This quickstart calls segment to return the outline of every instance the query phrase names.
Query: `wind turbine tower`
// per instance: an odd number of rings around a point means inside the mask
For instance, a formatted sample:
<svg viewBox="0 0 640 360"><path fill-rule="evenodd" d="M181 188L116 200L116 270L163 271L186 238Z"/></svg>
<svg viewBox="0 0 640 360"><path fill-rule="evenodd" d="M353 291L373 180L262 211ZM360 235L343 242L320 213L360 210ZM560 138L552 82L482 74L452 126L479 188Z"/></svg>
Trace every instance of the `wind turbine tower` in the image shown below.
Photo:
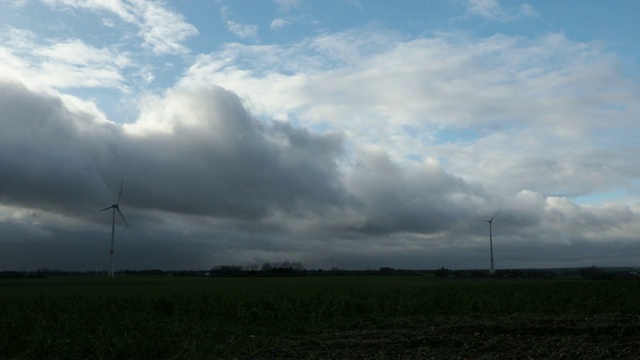
<svg viewBox="0 0 640 360"><path fill-rule="evenodd" d="M492 241L492 222L497 215L500 211L499 211L489 220L482 220L489 223L490 235L490 275L495 275L494 263L494 259Z"/></svg>
<svg viewBox="0 0 640 360"><path fill-rule="evenodd" d="M124 216L119 207L119 202L121 198L123 187L123 182L122 180L120 189L116 203L110 206L100 210L97 212L101 212L112 208L112 223L111 232L110 255L110 269L108 275L109 278L114 279L114 242L115 222L115 218L116 210L128 228L128 224L125 219Z"/></svg>

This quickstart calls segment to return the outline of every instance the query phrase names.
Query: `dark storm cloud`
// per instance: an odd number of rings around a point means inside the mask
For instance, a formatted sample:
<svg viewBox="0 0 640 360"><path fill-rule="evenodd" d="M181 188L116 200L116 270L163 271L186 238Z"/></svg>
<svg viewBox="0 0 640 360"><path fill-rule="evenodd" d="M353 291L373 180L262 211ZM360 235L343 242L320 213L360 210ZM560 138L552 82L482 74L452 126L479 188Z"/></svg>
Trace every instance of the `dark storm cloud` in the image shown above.
<svg viewBox="0 0 640 360"><path fill-rule="evenodd" d="M124 126L106 121L99 112L53 92L36 90L17 83L2 82L0 150L0 237L5 245L2 264L12 267L38 267L79 268L81 261L104 269L108 248L110 213L97 213L97 209L108 206L116 200L120 180L124 178L122 209L132 226L125 230L118 219L116 230L116 263L119 268L174 268L207 267L224 260L235 261L264 258L268 252L282 253L289 245L284 225L289 218L320 217L329 209L346 206L349 197L342 186L338 166L343 153L342 136L335 134L321 135L283 123L259 121L247 113L237 96L215 86L172 90L143 111L138 122ZM278 221L265 221L273 214L278 214ZM281 261L297 259L284 255Z"/></svg>
<svg viewBox="0 0 640 360"><path fill-rule="evenodd" d="M319 135L283 124L260 122L247 113L236 95L216 87L174 90L150 113L141 116L157 116L168 132L149 131L141 135L128 135L118 153L119 157L114 165L131 178L129 189L133 205L148 209L239 218L259 218L267 215L271 209L294 213L314 209L323 204L339 204L342 198L336 161L341 152L341 137L335 134ZM134 134L137 129L135 124L129 128Z"/></svg>
<svg viewBox="0 0 640 360"><path fill-rule="evenodd" d="M580 264L598 257L598 249L606 249L608 263L621 248L630 260L637 252L637 209L626 205L580 206L563 197L550 197L531 190L500 196L447 171L435 160L397 162L381 147L355 145L338 133L322 134L284 122L258 120L250 114L236 94L215 86L181 86L168 90L163 96L143 100L138 121L126 125L109 122L89 103L53 92L36 90L17 83L0 82L0 123L0 238L5 246L0 261L10 267L106 268L111 214L96 212L116 200L120 181L124 178L122 209L132 226L126 230L118 220L116 231L116 263L118 268L205 268L218 264L258 264L262 262L303 261L309 268L313 262L371 269L381 266L424 268L440 266L475 267L486 265L488 234L486 220L502 209L494 224L494 242L497 260L522 264L559 264L563 261Z"/></svg>
<svg viewBox="0 0 640 360"><path fill-rule="evenodd" d="M62 211L79 214L114 201L120 179L125 179L126 205L142 209L238 218L260 218L275 210L293 213L321 210L325 204L341 205L344 197L338 178L337 161L341 153L341 137L337 135L320 135L285 124L259 122L247 113L236 95L216 87L172 91L152 114L161 116L168 125L168 132L151 131L141 135L128 132L118 125L91 118L90 114L69 110L60 99L54 95L34 92L17 84L3 82L0 86L4 96L0 101L3 126L0 161L0 198L8 204Z"/></svg>
<svg viewBox="0 0 640 360"><path fill-rule="evenodd" d="M486 195L480 187L467 184L461 179L446 173L435 160L401 169L383 150L361 150L354 155L355 167L345 166L344 140L340 134L319 134L287 123L259 120L249 114L236 94L215 86L175 87L162 96L142 103L140 116L136 122L123 125L107 121L99 111L52 92L34 90L17 83L3 82L0 87L5 96L0 100L3 129L0 146L0 217L4 239L12 244L12 252L18 259L31 258L33 263L48 259L47 255L26 256L35 249L56 255L57 264L77 264L78 252L91 259L104 252L109 233L110 213L96 213L116 200L120 179L124 180L122 208L132 226L125 231L118 225L116 247L120 264L138 268L159 261L158 266L182 266L191 262L205 267L210 259L242 261L293 261L352 246L344 244L381 241L390 247L384 234L403 233L436 233L450 230L475 211ZM76 254L65 252L77 243Z"/></svg>
<svg viewBox="0 0 640 360"><path fill-rule="evenodd" d="M108 147L110 135L117 133L113 125L99 122L85 114L71 112L57 96L34 92L17 83L0 82L0 117L2 125L0 136L0 199L3 203L50 210L60 210L77 215L96 205L105 193L101 179L102 148Z"/></svg>
<svg viewBox="0 0 640 360"><path fill-rule="evenodd" d="M120 179L125 179L126 205L141 209L245 219L265 217L274 209L299 216L323 213L327 206L355 208L367 218L360 230L389 232L404 231L439 231L472 209L467 208L465 198L482 196L482 191L447 173L436 163L410 169L400 169L383 151L362 151L357 156L357 164L347 178L349 194L343 185L338 165L343 155L342 136L335 134L321 135L284 123L259 121L248 113L236 95L215 86L173 89L143 112L138 123L121 126L94 118L88 113L71 110L56 95L35 92L17 84L2 83L4 97L2 101L4 131L0 163L3 171L1 195L6 203L28 207L58 210L77 214L114 201Z"/></svg>
<svg viewBox="0 0 640 360"><path fill-rule="evenodd" d="M459 223L478 216L479 206L485 204L489 198L481 186L468 184L462 179L446 172L436 161L430 160L420 164L410 164L403 168L391 160L387 153L379 149L360 152L357 163L347 180L349 189L363 205L362 211L367 218L362 230L366 232L381 233L403 232L434 233L451 229Z"/></svg>

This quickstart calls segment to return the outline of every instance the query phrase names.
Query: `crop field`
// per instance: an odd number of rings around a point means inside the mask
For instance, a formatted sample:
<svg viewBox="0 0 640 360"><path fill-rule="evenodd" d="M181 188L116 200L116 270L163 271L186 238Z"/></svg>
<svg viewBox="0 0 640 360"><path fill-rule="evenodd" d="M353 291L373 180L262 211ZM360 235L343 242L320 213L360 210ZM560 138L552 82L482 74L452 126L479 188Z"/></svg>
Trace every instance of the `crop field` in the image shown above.
<svg viewBox="0 0 640 360"><path fill-rule="evenodd" d="M636 358L640 352L640 281L532 280L484 279L480 280L440 279L428 277L328 277L267 278L119 277L112 281L102 278L67 278L0 280L0 358L59 358L96 359L129 358L214 358L371 359L595 359Z"/></svg>

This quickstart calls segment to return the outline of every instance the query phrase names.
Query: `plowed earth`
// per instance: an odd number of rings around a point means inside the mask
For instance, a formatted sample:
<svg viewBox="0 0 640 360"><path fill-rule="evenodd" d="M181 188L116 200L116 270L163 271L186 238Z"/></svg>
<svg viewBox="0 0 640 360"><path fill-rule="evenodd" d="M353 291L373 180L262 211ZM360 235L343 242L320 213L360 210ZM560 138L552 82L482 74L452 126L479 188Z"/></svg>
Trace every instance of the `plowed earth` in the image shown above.
<svg viewBox="0 0 640 360"><path fill-rule="evenodd" d="M268 357L280 358L350 359L538 359L640 359L640 316L599 315L578 318L539 318L513 317L496 320L476 319L443 319L413 324L407 323L388 328L375 328L323 333L313 339L284 339L274 344L273 351Z"/></svg>

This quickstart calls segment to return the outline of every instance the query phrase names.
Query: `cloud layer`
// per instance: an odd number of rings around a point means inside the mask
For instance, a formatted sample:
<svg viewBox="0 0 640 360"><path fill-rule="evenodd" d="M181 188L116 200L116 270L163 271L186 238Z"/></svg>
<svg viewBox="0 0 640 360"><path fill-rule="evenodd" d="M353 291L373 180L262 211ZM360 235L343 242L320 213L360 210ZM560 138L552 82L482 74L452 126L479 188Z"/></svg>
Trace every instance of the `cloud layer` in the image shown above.
<svg viewBox="0 0 640 360"><path fill-rule="evenodd" d="M633 265L638 257L640 161L637 155L638 84L628 78L622 61L602 44L573 41L560 32L534 37L498 35L482 37L450 31L410 37L377 26L338 32L324 32L282 45L227 43L216 50L191 56L185 41L200 32L163 2L43 0L44 5L57 9L105 14L105 27L114 19L134 27L138 46L157 58L178 57L189 65L166 87L146 88L160 72L156 63L149 71L131 50L122 50L121 44L93 44L79 38L43 39L31 31L12 28L0 35L0 205L0 236L5 247L0 260L9 267L103 268L107 260L110 217L96 211L114 202L121 179L125 181L121 207L132 227L116 229L119 268L202 268L222 264L260 264L266 261L301 261L308 267L345 267L476 268L488 265L488 219L501 209L493 225L497 267L607 265ZM494 1L468 1L467 14L503 23L536 14L532 7L507 8ZM135 114L130 121L115 120L105 113L103 98L79 94L107 89L127 99L117 103ZM224 25L241 38L257 41L256 32L231 20L223 7ZM302 4L298 1L277 1L282 17Z"/></svg>

